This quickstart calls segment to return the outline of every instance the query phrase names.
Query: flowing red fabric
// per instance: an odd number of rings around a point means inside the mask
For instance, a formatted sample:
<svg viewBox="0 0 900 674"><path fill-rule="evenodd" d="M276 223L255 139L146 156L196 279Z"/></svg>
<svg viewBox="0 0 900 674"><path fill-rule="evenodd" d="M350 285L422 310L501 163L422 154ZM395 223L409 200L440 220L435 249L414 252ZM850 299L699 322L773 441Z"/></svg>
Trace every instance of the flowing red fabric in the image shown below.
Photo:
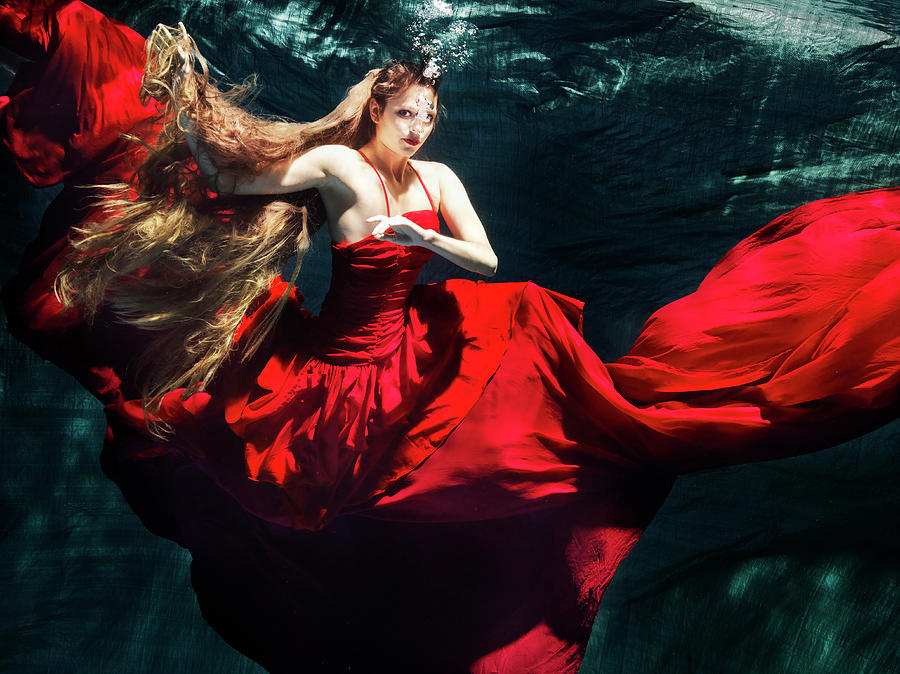
<svg viewBox="0 0 900 674"><path fill-rule="evenodd" d="M695 293L663 308L650 318L628 355L604 365L581 337L581 303L530 283L491 284L455 281L423 286L414 283L430 252L372 238L332 245L332 286L319 317L306 313L296 292L261 350L247 362L234 361L204 392L183 400L178 390L166 396L160 415L174 430L166 442L148 435L127 364L145 339L102 320L87 327L75 313L63 314L51 291L60 258L67 252L66 230L85 216L68 186L45 217L43 242L4 294L12 330L42 353L71 371L106 404L110 424L103 463L149 527L190 547L195 560L195 586L207 617L228 640L276 672L341 656L316 645L360 640L369 661L436 671L575 672L604 588L664 497L671 473L795 454L828 446L896 416L900 353L900 193L892 188L817 201L788 213L739 244L714 268ZM143 59L141 38L79 2L33 4L0 4L0 29L6 43L36 59L20 72L0 112L3 139L24 174L37 185L127 177L138 154L117 135L153 117L136 96ZM278 280L241 325L238 345L272 309L284 286ZM438 228L437 214L426 209L405 214L425 228Z"/></svg>
<svg viewBox="0 0 900 674"><path fill-rule="evenodd" d="M244 444L244 470L252 479L278 485L295 508L291 525L313 529L349 508L364 507L379 516L418 521L458 521L515 514L585 490L598 472L653 469L676 472L790 455L831 445L894 413L899 373L900 232L891 215L900 211L900 194L892 189L821 200L792 211L737 246L710 274L697 292L660 310L650 319L629 354L609 366L601 362L580 336L581 304L532 284L475 284L461 280L414 288L413 280L429 253L372 239L334 247L332 288L321 316L313 318L296 306L273 339L266 361L231 370L224 378L225 419ZM183 405L173 393L165 415L177 426L184 425L186 407L199 433L214 403L206 396L203 405ZM437 226L433 213L410 213L424 226ZM264 306L247 323L265 314Z"/></svg>

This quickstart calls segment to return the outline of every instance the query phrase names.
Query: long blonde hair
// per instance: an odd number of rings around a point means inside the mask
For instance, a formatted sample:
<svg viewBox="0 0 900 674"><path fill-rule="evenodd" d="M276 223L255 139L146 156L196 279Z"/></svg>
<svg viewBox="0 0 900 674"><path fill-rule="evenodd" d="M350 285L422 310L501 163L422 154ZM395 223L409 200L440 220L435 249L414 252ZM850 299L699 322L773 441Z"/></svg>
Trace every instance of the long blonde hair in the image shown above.
<svg viewBox="0 0 900 674"><path fill-rule="evenodd" d="M157 100L159 135L147 146L147 154L131 182L99 186L104 217L80 227L72 237L73 250L56 279L56 292L65 306L79 305L89 319L105 301L119 320L150 332L149 345L138 361L138 378L151 429L160 429L151 419L165 393L181 388L185 398L210 382L218 369L234 350L234 336L244 314L259 295L265 292L287 258L297 255L287 290L254 334L240 345L243 359L253 354L272 328L295 281L312 233L325 221L325 209L317 192L257 197L219 195L210 199L185 140L182 114L192 121L192 132L220 172L245 176L259 174L268 164L299 155L318 145L339 144L359 148L371 138L374 129L367 109L370 98L383 105L391 96L417 82L436 88L436 81L423 77L421 66L399 61L369 72L331 113L314 122L300 123L252 115L240 106L256 88L254 76L225 91L219 90L190 35L159 25L146 42L147 59L140 95L142 102ZM193 61L193 73L174 86L182 65L179 47Z"/></svg>

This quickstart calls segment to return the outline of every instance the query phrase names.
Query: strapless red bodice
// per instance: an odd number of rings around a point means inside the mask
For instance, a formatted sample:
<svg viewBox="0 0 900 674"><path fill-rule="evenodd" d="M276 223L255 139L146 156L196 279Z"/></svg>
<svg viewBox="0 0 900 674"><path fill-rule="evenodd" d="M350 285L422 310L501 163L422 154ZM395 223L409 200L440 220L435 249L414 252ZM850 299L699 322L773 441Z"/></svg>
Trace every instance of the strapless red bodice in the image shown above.
<svg viewBox="0 0 900 674"><path fill-rule="evenodd" d="M316 325L318 342L315 347L318 356L331 362L347 364L370 362L384 358L396 351L402 338L406 322L409 297L420 271L433 253L422 247L398 245L370 236L355 242L332 242L332 281ZM440 230L437 215L431 210L418 210L403 215L425 229Z"/></svg>

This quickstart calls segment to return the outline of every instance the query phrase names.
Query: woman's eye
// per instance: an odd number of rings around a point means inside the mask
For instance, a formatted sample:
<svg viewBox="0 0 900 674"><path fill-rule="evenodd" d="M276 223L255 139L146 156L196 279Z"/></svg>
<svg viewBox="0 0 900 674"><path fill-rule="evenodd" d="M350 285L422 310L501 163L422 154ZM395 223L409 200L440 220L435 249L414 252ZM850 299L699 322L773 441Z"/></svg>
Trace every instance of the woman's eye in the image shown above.
<svg viewBox="0 0 900 674"><path fill-rule="evenodd" d="M407 110L400 110L399 112L398 110L398 115L402 117L406 117L411 115L411 112Z"/></svg>

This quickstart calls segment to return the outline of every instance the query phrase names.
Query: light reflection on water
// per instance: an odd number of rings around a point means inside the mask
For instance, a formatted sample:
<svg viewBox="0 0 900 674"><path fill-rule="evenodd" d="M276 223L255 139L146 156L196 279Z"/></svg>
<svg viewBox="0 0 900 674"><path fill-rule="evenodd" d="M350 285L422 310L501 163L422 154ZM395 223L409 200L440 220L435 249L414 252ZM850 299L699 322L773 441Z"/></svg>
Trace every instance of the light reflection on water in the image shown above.
<svg viewBox="0 0 900 674"><path fill-rule="evenodd" d="M774 0L693 0L692 4L709 15L711 20L739 34L742 39L756 42L765 47L783 50L799 58L821 58L843 53L850 49L865 45L877 46L892 42L897 43L897 24L879 12L873 12L844 1Z"/></svg>

